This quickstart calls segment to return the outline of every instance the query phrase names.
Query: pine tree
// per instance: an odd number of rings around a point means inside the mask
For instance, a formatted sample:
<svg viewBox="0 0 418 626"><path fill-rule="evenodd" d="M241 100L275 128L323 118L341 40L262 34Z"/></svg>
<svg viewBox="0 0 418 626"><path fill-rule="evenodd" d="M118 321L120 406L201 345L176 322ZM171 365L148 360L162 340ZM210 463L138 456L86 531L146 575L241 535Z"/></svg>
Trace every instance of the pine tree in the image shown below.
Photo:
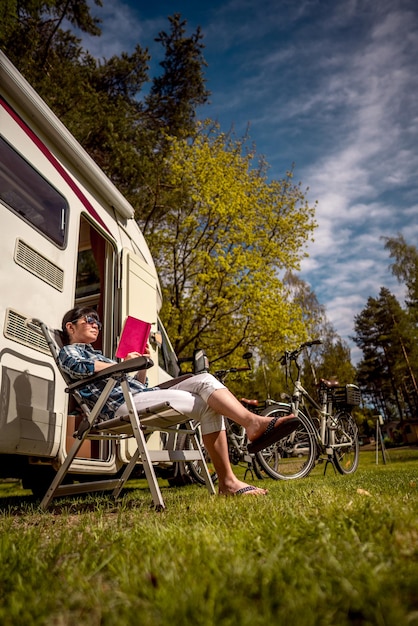
<svg viewBox="0 0 418 626"><path fill-rule="evenodd" d="M150 93L146 100L147 107L155 127L172 136L182 138L195 135L196 113L197 107L204 105L207 101L209 93L205 86L205 81L203 69L206 65L203 55L204 46L202 42L203 36L199 27L191 36L186 36L186 20L182 20L180 14L176 13L169 20L171 28L170 32L161 31L155 41L162 44L165 51L165 58L160 64L164 71L161 76L154 78Z"/></svg>
<svg viewBox="0 0 418 626"><path fill-rule="evenodd" d="M396 417L401 420L415 413L418 408L414 373L412 369L410 355L414 355L414 346L411 340L411 325L408 317L401 307L395 296L385 288L381 288L378 300L370 297L365 308L355 319L355 343L363 350L363 358L358 367L358 376L367 392L374 397L388 419Z"/></svg>

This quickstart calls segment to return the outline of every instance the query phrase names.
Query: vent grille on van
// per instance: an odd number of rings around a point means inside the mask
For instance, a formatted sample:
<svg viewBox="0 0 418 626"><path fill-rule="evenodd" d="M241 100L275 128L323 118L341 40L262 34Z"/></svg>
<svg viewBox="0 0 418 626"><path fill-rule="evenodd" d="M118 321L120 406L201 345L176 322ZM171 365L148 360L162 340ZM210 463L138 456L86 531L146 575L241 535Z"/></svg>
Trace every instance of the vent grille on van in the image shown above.
<svg viewBox="0 0 418 626"><path fill-rule="evenodd" d="M59 291L63 291L63 280L64 274L63 270L51 262L20 239L17 239L15 253L15 262L29 271Z"/></svg>
<svg viewBox="0 0 418 626"><path fill-rule="evenodd" d="M47 343L44 337L26 326L25 323L26 317L14 311L9 309L6 315L6 320L4 333L6 337L26 346L30 347L43 353L50 355L51 353Z"/></svg>

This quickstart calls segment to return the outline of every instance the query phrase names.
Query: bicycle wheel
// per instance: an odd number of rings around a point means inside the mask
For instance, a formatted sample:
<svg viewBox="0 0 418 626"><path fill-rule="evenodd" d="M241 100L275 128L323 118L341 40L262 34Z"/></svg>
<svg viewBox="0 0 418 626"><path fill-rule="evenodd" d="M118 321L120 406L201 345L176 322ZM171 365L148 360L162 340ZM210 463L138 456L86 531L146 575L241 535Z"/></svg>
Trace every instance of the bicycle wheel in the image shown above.
<svg viewBox="0 0 418 626"><path fill-rule="evenodd" d="M288 480L305 477L312 470L315 464L316 456L316 444L312 426L308 418L299 411L299 419L300 423L296 430L289 435L278 441L273 445L256 453L255 457L258 463L265 472L272 478L279 480ZM266 408L260 414L270 416L280 415L279 417L287 415L292 411L289 405L281 404Z"/></svg>
<svg viewBox="0 0 418 626"><path fill-rule="evenodd" d="M359 459L359 446L358 429L354 419L351 414L343 412L333 417L334 446L342 446L334 448L334 460L336 468L342 474L349 474L353 473L357 470Z"/></svg>

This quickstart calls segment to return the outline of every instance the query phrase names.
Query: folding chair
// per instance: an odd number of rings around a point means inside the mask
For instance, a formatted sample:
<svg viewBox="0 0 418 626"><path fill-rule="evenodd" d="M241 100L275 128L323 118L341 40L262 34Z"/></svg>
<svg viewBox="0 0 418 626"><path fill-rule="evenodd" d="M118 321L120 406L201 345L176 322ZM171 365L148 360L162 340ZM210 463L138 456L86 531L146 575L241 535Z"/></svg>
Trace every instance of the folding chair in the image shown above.
<svg viewBox="0 0 418 626"><path fill-rule="evenodd" d="M154 364L149 357L140 357L113 365L99 373L89 377L88 382L107 380L102 393L92 409L87 406L79 390L86 386L86 379L73 383L69 382L67 375L61 370L58 358L59 350L62 344L60 331L49 329L41 320L30 319L25 322L30 328L43 335L60 372L67 384L66 390L76 401L82 412L82 419L74 435L75 441L58 471L40 504L41 508L46 509L54 498L58 496L108 490L112 490L113 498L117 498L137 463L142 463L155 508L164 510L165 506L154 468L153 463L198 461L209 492L214 495L215 490L196 431L196 425L166 402L137 411L127 378L129 372L150 368ZM63 484L65 477L71 473L71 466L82 444L87 440L107 440L119 442L129 438L136 440L136 449L120 477L69 484ZM143 430L172 432L178 430L178 425L165 427L148 426L147 422L157 417L162 418L174 412L179 416L178 423L186 423L186 430L182 429L182 433L189 433L193 449L185 450L166 449L160 450L148 450ZM100 414L111 392L116 384L121 385L129 413L125 416L100 421ZM164 382L162 387L167 388L180 379Z"/></svg>

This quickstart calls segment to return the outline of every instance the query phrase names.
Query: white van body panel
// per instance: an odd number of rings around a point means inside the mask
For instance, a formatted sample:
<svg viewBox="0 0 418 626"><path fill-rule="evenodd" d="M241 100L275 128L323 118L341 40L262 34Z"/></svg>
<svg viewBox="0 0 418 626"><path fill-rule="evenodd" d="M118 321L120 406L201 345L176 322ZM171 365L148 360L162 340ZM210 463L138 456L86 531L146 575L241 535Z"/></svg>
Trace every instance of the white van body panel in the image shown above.
<svg viewBox="0 0 418 626"><path fill-rule="evenodd" d="M60 225L60 240L45 234L42 230L50 228L47 211L41 201L37 207L37 195L23 182L20 189L7 181L16 173L0 163L0 229L2 241L0 267L0 475L7 475L8 465L19 475L20 457L24 466L48 464L59 466L64 459L73 424L64 382L44 341L25 325L26 318L40 318L51 328L60 328L63 313L81 303L97 307L104 324L101 350L113 355L125 317L131 315L152 323L152 330L158 330L158 312L162 302L159 281L151 254L144 238L135 221L132 207L0 50L0 138L6 155L10 151L17 160L28 165L34 180L45 181L52 195L62 197L61 220L54 214ZM101 445L101 449L86 449L76 463L80 473L113 473L125 462L126 452L118 453ZM156 366L149 371L150 384L155 385L170 376L160 367L157 346L152 344L152 357ZM34 212L27 206L35 205Z"/></svg>

